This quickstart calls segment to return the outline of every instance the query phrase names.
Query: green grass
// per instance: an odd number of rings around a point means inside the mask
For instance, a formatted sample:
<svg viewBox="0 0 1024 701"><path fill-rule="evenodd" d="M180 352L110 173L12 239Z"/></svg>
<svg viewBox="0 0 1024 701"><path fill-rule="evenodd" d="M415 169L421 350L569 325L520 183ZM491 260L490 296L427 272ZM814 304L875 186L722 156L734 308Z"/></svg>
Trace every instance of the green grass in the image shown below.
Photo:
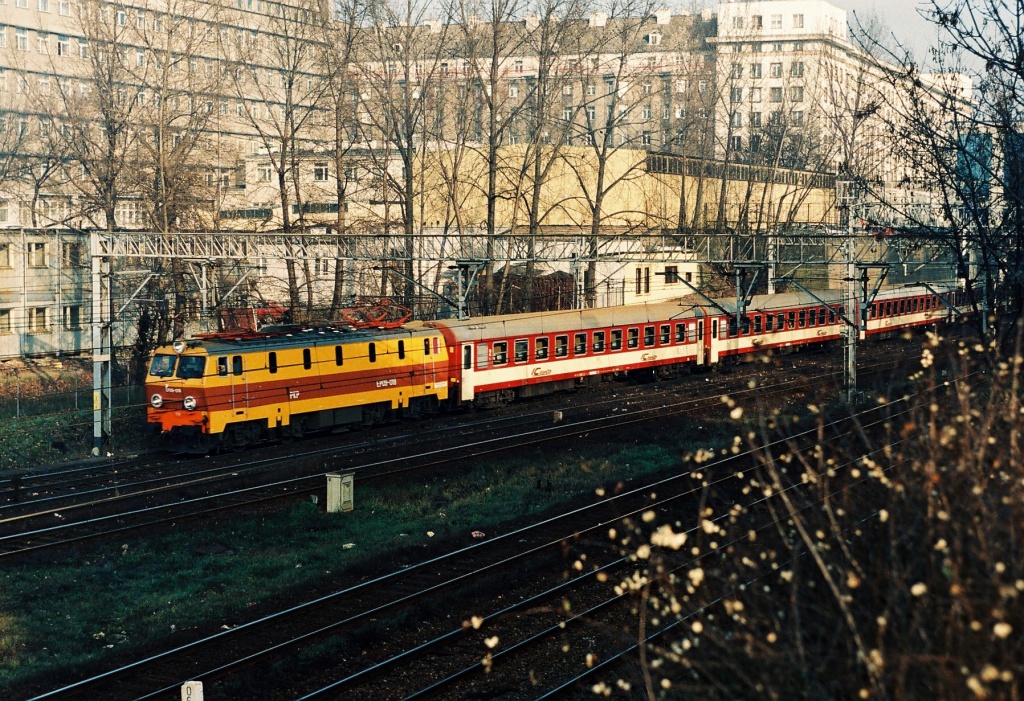
<svg viewBox="0 0 1024 701"><path fill-rule="evenodd" d="M431 481L421 485L404 482L386 488L356 487L356 512L329 516L311 504L299 504L277 514L242 519L192 532L176 532L165 536L127 539L62 561L8 565L0 576L0 687L16 688L32 680L66 678L67 671L99 665L109 653L146 645L166 645L192 637L179 632L192 627L234 625L253 618L254 609L284 592L306 590L344 571L366 573L381 565L382 554L390 555L389 562L417 562L446 538L469 543L471 530L492 531L496 526L593 492L598 486L681 465L680 455L699 446L688 439L654 445L598 446L549 457L550 448L499 463L483 463L456 477ZM726 437L703 434L698 445L721 444Z"/></svg>
<svg viewBox="0 0 1024 701"><path fill-rule="evenodd" d="M86 458L90 456L93 445L93 411L81 410L41 416L25 416L0 420L0 470L30 468ZM145 409L137 407L115 407L113 411L112 430L112 451L116 454L134 453L147 448L147 438L144 433L145 423Z"/></svg>

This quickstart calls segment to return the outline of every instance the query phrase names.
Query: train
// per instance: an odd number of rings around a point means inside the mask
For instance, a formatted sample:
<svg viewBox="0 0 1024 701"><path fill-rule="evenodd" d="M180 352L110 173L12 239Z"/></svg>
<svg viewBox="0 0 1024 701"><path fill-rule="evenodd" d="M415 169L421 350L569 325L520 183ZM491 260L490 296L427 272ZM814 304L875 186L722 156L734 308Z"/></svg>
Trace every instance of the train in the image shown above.
<svg viewBox="0 0 1024 701"><path fill-rule="evenodd" d="M593 309L504 315L465 320L410 321L394 328L360 328L349 323L272 326L253 332L223 332L179 340L155 350L146 379L148 425L175 449L193 452L242 447L258 441L295 438L314 431L367 427L399 417L419 417L458 407L489 407L615 378L668 378L685 371L708 369L760 352L797 350L834 343L843 337L845 308L839 291L808 292L753 296L738 315L736 299L660 302ZM966 292L951 285L910 285L881 291L866 310L862 338L947 322L970 307Z"/></svg>

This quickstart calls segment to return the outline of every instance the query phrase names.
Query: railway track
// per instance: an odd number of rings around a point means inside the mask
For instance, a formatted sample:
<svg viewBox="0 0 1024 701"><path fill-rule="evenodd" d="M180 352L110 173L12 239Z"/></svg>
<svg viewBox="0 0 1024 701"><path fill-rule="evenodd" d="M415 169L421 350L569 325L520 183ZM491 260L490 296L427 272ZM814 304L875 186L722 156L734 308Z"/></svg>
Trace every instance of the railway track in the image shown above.
<svg viewBox="0 0 1024 701"><path fill-rule="evenodd" d="M115 486L105 485L31 502L0 506L0 559L83 543L145 529L150 530L231 511L265 508L272 503L320 494L325 488L324 474L341 470L354 472L361 484L392 478L404 473L428 470L529 445L572 439L582 433L596 432L676 414L693 413L720 406L718 398L723 392L737 396L756 391L763 397L821 390L826 378L834 383L839 371L826 367L823 375L806 378L806 364L802 364L791 379L764 386L750 386L758 367L747 366L748 372L691 378L697 381L626 387L584 407L557 409L563 418L559 423L552 423L552 412L562 404L549 401L544 409L473 420L463 424L423 425L415 433L318 448L295 454L244 460L206 466L202 460L189 461L187 468L176 466L171 475L140 475ZM894 367L890 359L873 368L882 373ZM696 385L701 396L689 396ZM864 366L861 373L868 374L873 367Z"/></svg>
<svg viewBox="0 0 1024 701"><path fill-rule="evenodd" d="M465 698L483 684L493 695L497 677L480 675L489 667L520 671L566 647L602 659L612 659L630 649L620 636L606 636L597 644L587 623L599 614L605 620L628 620L632 613L625 592L610 596L610 581L626 580L637 567L636 559L608 538L608 529L619 527L624 520L648 521L647 513L657 513L659 523L693 523L697 507L710 491L717 502L744 502L748 512L769 496L743 497L735 474L749 469L752 454L742 453L699 468L708 478L683 471L587 502L491 538L340 589L331 593L34 697L39 700L89 696L148 699L176 698L182 682L192 678L219 682L284 659L292 659L309 646L342 634L369 641L366 654L353 653L346 674L292 682L288 689L302 694L302 699L352 697L368 693L385 698ZM379 631L379 637L389 636L389 646L376 646L365 632L406 615L419 619L424 611L448 611L454 604L459 615ZM787 450L810 449L823 437L817 428L790 439ZM574 673L557 677L553 672L540 674L538 690L563 688L574 679ZM694 557L681 553L676 568L685 569L712 553ZM746 523L739 533L773 526L763 513L757 523ZM845 435L846 427L839 423L826 428L829 435ZM586 670L587 656L578 669Z"/></svg>

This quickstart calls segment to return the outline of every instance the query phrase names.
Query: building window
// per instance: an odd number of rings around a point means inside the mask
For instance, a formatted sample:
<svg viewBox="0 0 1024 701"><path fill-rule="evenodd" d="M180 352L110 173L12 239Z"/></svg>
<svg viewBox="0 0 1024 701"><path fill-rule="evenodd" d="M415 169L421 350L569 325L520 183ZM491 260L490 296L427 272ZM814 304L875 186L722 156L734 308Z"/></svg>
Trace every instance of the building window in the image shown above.
<svg viewBox="0 0 1024 701"><path fill-rule="evenodd" d="M793 14L793 27L799 29L804 27L804 14Z"/></svg>
<svg viewBox="0 0 1024 701"><path fill-rule="evenodd" d="M70 0L59 0L58 5L58 12L60 16L70 16L71 12L71 5Z"/></svg>
<svg viewBox="0 0 1024 701"><path fill-rule="evenodd" d="M730 117L730 126L740 128L738 127L742 127L742 113L738 112L733 112Z"/></svg>
<svg viewBox="0 0 1024 701"><path fill-rule="evenodd" d="M791 122L793 126L803 126L804 122L804 111L793 111L791 114Z"/></svg>
<svg viewBox="0 0 1024 701"><path fill-rule="evenodd" d="M596 84L591 82L587 84L586 91L587 96L596 96Z"/></svg>
<svg viewBox="0 0 1024 701"><path fill-rule="evenodd" d="M513 65L514 71L517 73L523 73L523 60L516 60Z"/></svg>
<svg viewBox="0 0 1024 701"><path fill-rule="evenodd" d="M770 21L770 29L782 29L783 19L781 14L772 14Z"/></svg>
<svg viewBox="0 0 1024 701"><path fill-rule="evenodd" d="M0 334L8 334L12 332L11 315L11 310L7 309L0 309Z"/></svg>
<svg viewBox="0 0 1024 701"><path fill-rule="evenodd" d="M762 89L758 87L750 88L750 101L754 103L761 102L762 98Z"/></svg>
<svg viewBox="0 0 1024 701"><path fill-rule="evenodd" d="M794 52L800 52L804 51L805 45L804 47L804 42L794 42L792 48Z"/></svg>
<svg viewBox="0 0 1024 701"><path fill-rule="evenodd" d="M16 38L16 48L20 51L28 51L27 29L23 28L15 28Z"/></svg>
<svg viewBox="0 0 1024 701"><path fill-rule="evenodd" d="M509 97L515 98L519 96L519 87L517 82L512 82L509 86Z"/></svg>
<svg viewBox="0 0 1024 701"><path fill-rule="evenodd" d="M267 165L260 165L257 169L257 177L259 182L271 182L272 178L273 170L271 166Z"/></svg>
<svg viewBox="0 0 1024 701"><path fill-rule="evenodd" d="M563 107L563 113L562 117L565 122L569 122L573 121L574 111L573 107Z"/></svg>
<svg viewBox="0 0 1024 701"><path fill-rule="evenodd" d="M791 64L791 77L804 77L804 63L800 61L796 61Z"/></svg>
<svg viewBox="0 0 1024 701"><path fill-rule="evenodd" d="M650 131L646 130L642 132L641 139L641 144L645 146L650 146L652 143L652 137Z"/></svg>
<svg viewBox="0 0 1024 701"><path fill-rule="evenodd" d="M732 66L731 77L735 79L739 79L743 77L743 66L739 63L733 63Z"/></svg>
<svg viewBox="0 0 1024 701"><path fill-rule="evenodd" d="M742 102L743 96L743 89L740 87L734 87L730 89L730 101L733 103L738 103Z"/></svg>
<svg viewBox="0 0 1024 701"><path fill-rule="evenodd" d="M70 43L69 38L65 35L58 35L56 47L57 56L68 56L70 53Z"/></svg>
<svg viewBox="0 0 1024 701"><path fill-rule="evenodd" d="M771 63L770 66L770 77L775 78L781 78L783 69L782 63Z"/></svg>
<svg viewBox="0 0 1024 701"><path fill-rule="evenodd" d="M678 284L679 281L678 266L666 266L664 272L665 284L667 285Z"/></svg>
<svg viewBox="0 0 1024 701"><path fill-rule="evenodd" d="M761 15L753 15L751 18L751 28L754 29L759 30L763 28L763 19Z"/></svg>
<svg viewBox="0 0 1024 701"><path fill-rule="evenodd" d="M756 153L760 152L761 146L761 135L751 135L749 142L749 152Z"/></svg>
<svg viewBox="0 0 1024 701"><path fill-rule="evenodd" d="M29 267L46 267L46 244L39 242L30 242L27 246L27 259Z"/></svg>
<svg viewBox="0 0 1024 701"><path fill-rule="evenodd" d="M761 127L761 112L751 112L750 114L749 123L750 127L757 128Z"/></svg>
<svg viewBox="0 0 1024 701"><path fill-rule="evenodd" d="M49 12L50 10L49 0L38 0L38 10L41 12Z"/></svg>
<svg viewBox="0 0 1024 701"><path fill-rule="evenodd" d="M77 330L81 329L81 307L77 305L63 307L64 328L68 330Z"/></svg>
<svg viewBox="0 0 1024 701"><path fill-rule="evenodd" d="M741 16L735 16L733 19L733 29L744 29L745 25L745 17Z"/></svg>
<svg viewBox="0 0 1024 701"><path fill-rule="evenodd" d="M320 182L324 182L328 180L328 164L323 162L315 163L313 171L314 180Z"/></svg>
<svg viewBox="0 0 1024 701"><path fill-rule="evenodd" d="M648 95L652 93L652 83L648 81L648 82L643 83L642 88L643 94Z"/></svg>
<svg viewBox="0 0 1024 701"><path fill-rule="evenodd" d="M47 307L35 307L28 309L28 332L34 332L45 331L47 328Z"/></svg>
<svg viewBox="0 0 1024 701"><path fill-rule="evenodd" d="M790 90L790 98L792 102L802 102L804 99L804 88L801 86L793 86Z"/></svg>
<svg viewBox="0 0 1024 701"><path fill-rule="evenodd" d="M654 46L660 45L662 35L657 32L651 32L647 37L647 44Z"/></svg>
<svg viewBox="0 0 1024 701"><path fill-rule="evenodd" d="M9 244L4 243L0 245L0 268L7 268L11 267L10 258L10 248ZM0 210L6 216L7 211L5 207ZM5 216L3 220L7 220Z"/></svg>
<svg viewBox="0 0 1024 701"><path fill-rule="evenodd" d="M758 79L762 78L762 64L758 62L750 64L750 78L754 79Z"/></svg>
<svg viewBox="0 0 1024 701"><path fill-rule="evenodd" d="M82 245L76 242L65 242L60 247L60 261L64 268L76 268L82 265Z"/></svg>
<svg viewBox="0 0 1024 701"><path fill-rule="evenodd" d="M89 55L88 50L88 42L80 38L77 41L79 58L83 59L87 59Z"/></svg>
<svg viewBox="0 0 1024 701"><path fill-rule="evenodd" d="M569 84L565 84L567 85L563 85L563 95L565 96L572 97L573 93L573 86Z"/></svg>
<svg viewBox="0 0 1024 701"><path fill-rule="evenodd" d="M729 146L730 150L737 151L742 150L742 137L738 135L734 135L729 138Z"/></svg>
<svg viewBox="0 0 1024 701"><path fill-rule="evenodd" d="M781 87L774 87L770 89L770 102L775 103L782 103L783 91Z"/></svg>
<svg viewBox="0 0 1024 701"><path fill-rule="evenodd" d="M646 121L651 119L652 115L652 109L650 105L645 105L642 110L642 119Z"/></svg>

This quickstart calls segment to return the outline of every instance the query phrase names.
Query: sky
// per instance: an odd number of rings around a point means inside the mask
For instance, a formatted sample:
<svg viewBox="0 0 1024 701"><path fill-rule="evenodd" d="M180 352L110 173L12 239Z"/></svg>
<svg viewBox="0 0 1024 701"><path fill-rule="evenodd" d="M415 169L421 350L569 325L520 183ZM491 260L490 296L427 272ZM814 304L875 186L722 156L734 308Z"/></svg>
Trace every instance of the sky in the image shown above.
<svg viewBox="0 0 1024 701"><path fill-rule="evenodd" d="M927 59L927 50L937 42L937 32L933 25L919 15L918 9L930 7L932 3L915 0L828 0L833 4L847 10L849 23L856 28L855 12L857 17L866 18L873 15L878 17L895 38L912 50L916 59L920 61Z"/></svg>

